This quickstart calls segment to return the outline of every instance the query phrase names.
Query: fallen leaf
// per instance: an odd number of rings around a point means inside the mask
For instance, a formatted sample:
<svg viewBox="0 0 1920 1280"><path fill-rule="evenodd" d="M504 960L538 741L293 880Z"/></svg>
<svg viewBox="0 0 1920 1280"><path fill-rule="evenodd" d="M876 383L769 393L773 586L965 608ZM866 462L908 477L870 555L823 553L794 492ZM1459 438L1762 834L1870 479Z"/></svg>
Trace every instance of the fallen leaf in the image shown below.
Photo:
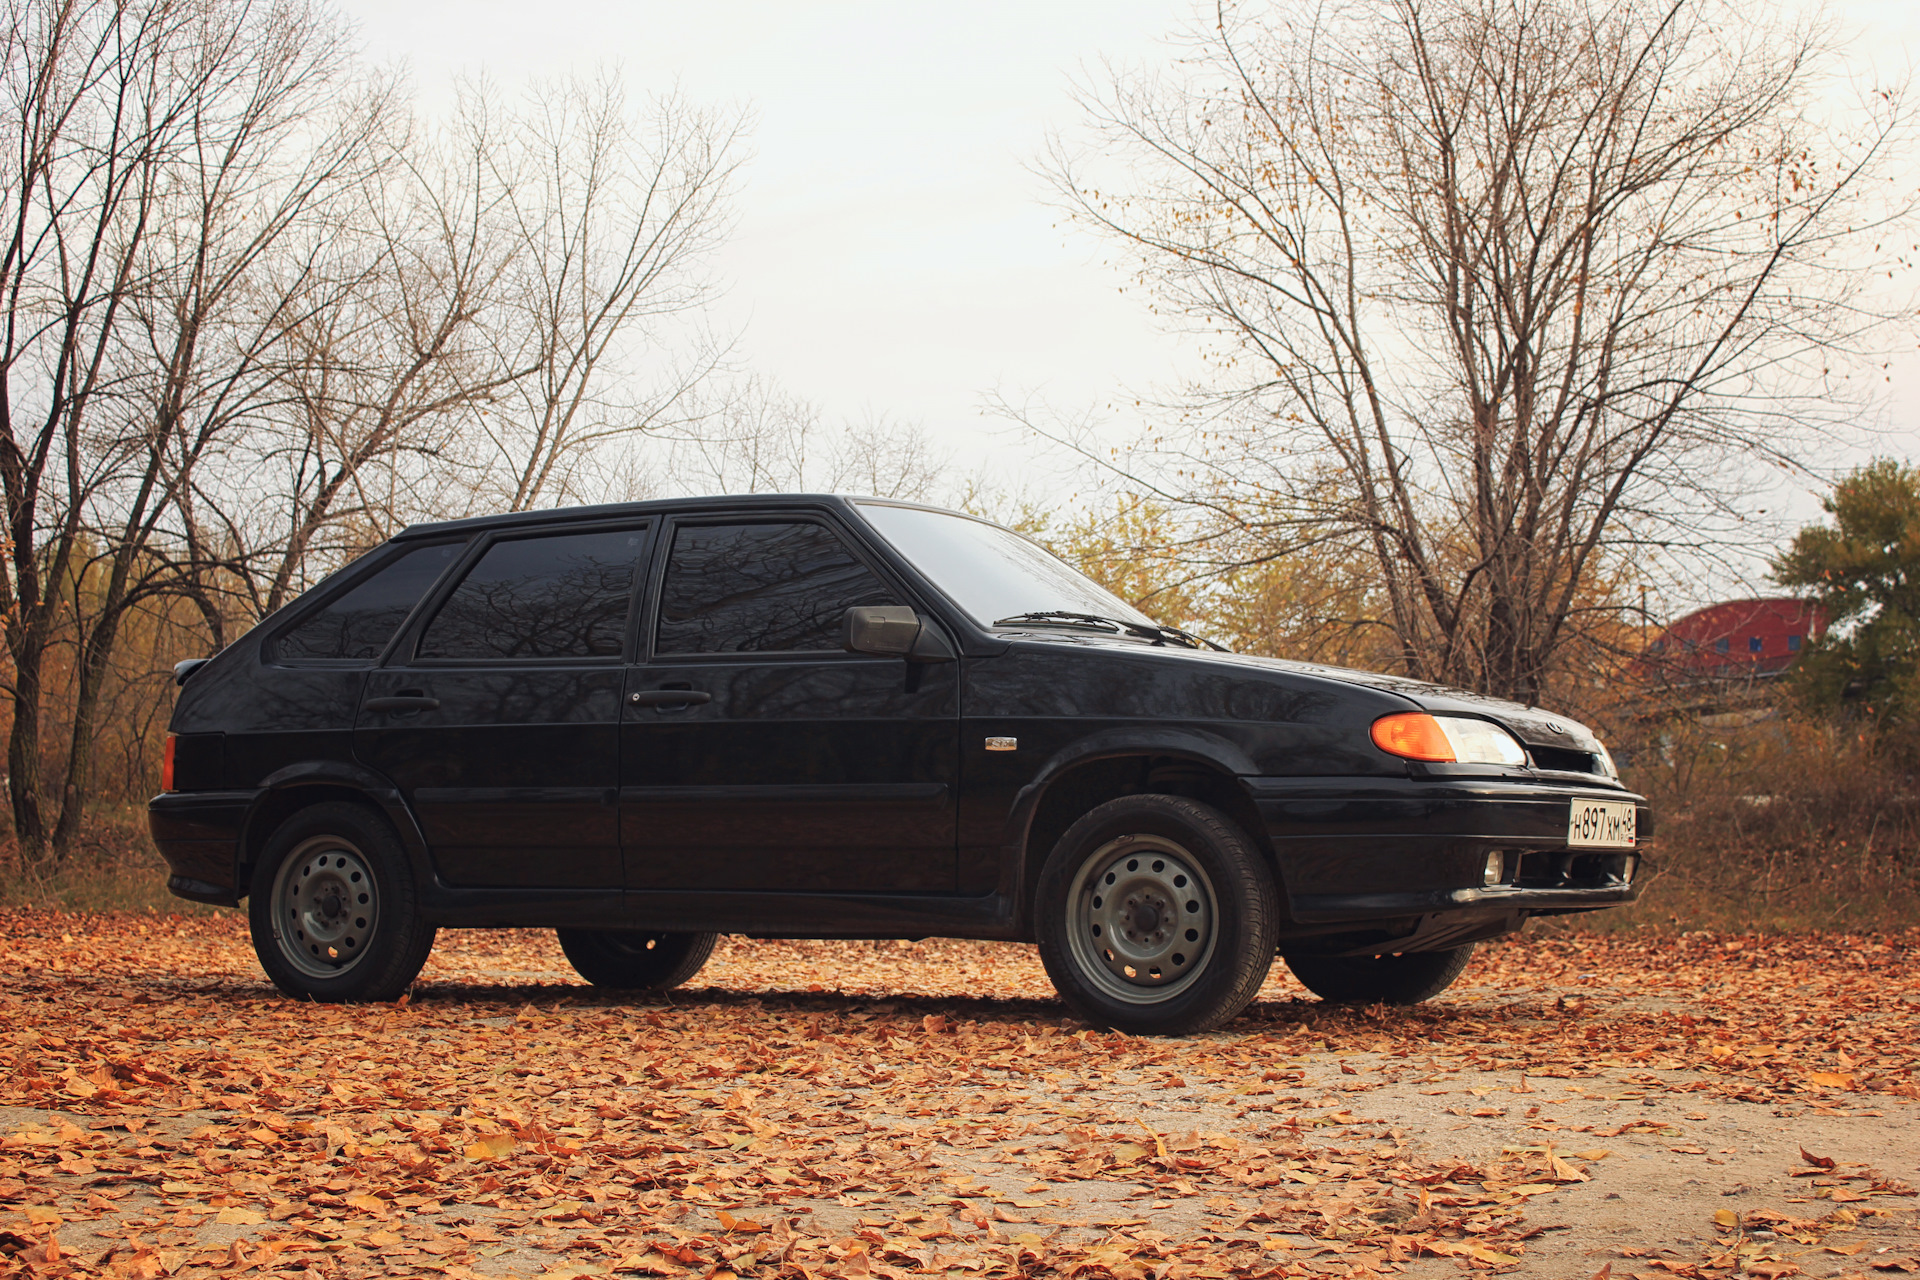
<svg viewBox="0 0 1920 1280"><path fill-rule="evenodd" d="M511 1135L503 1133L484 1133L477 1136L474 1141L464 1148L463 1153L467 1158L477 1160L490 1160L503 1158L515 1151L516 1141Z"/></svg>

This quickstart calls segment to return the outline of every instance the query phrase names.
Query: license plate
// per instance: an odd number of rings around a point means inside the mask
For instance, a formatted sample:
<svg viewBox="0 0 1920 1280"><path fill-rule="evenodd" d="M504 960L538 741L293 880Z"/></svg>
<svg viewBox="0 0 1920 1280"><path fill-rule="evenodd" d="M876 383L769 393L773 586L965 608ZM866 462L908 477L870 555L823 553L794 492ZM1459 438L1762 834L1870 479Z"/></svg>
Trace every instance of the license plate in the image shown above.
<svg viewBox="0 0 1920 1280"><path fill-rule="evenodd" d="M1635 846L1636 828L1636 806L1630 802L1576 800L1571 802L1567 840L1568 846L1583 847L1630 848Z"/></svg>

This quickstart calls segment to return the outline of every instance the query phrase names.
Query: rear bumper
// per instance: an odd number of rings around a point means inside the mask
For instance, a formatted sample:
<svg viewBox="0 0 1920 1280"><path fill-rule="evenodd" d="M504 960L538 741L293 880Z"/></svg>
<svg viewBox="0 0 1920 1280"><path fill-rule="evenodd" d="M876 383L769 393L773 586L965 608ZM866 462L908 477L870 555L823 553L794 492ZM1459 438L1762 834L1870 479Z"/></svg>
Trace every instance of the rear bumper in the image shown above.
<svg viewBox="0 0 1920 1280"><path fill-rule="evenodd" d="M237 905L241 895L238 874L240 841L249 814L261 794L258 790L169 792L153 796L148 805L149 829L155 844L170 869L168 890L181 898L220 905Z"/></svg>
<svg viewBox="0 0 1920 1280"><path fill-rule="evenodd" d="M1373 925L1420 920L1418 928L1504 922L1515 929L1527 916L1596 910L1631 902L1639 895L1635 876L1654 823L1644 798L1619 790L1512 779L1464 780L1251 778L1247 783L1279 862L1292 920L1302 926ZM1570 847L1567 842L1568 816L1574 800L1626 801L1635 804L1638 843L1634 849ZM1488 855L1501 852L1506 866L1502 884L1483 884Z"/></svg>

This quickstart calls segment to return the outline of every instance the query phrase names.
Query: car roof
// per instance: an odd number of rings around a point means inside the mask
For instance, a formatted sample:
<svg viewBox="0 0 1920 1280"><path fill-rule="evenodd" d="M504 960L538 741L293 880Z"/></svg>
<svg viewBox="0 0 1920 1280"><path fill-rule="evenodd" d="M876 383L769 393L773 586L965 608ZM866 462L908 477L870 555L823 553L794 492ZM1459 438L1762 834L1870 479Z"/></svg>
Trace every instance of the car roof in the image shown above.
<svg viewBox="0 0 1920 1280"><path fill-rule="evenodd" d="M394 536L396 540L474 532L507 527L520 527L598 519L671 514L692 508L704 512L747 512L793 508L806 505L843 507L859 502L911 507L963 516L967 514L928 504L866 495L803 493L759 493L666 498L624 503L594 504L488 515L409 525Z"/></svg>

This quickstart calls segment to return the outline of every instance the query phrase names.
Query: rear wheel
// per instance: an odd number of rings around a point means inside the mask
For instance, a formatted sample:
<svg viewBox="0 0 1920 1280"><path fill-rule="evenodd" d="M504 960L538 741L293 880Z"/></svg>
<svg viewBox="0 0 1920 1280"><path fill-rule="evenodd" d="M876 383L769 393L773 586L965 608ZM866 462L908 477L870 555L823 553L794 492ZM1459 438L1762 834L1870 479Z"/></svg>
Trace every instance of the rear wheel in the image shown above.
<svg viewBox="0 0 1920 1280"><path fill-rule="evenodd" d="M1275 954L1278 911L1274 881L1247 837L1226 817L1208 805L1176 796L1140 795L1113 800L1089 812L1062 836L1042 871L1036 898L1041 958L1058 992L1079 1016L1097 1025L1140 1034L1190 1034L1215 1028L1238 1014L1257 993Z"/></svg>
<svg viewBox="0 0 1920 1280"><path fill-rule="evenodd" d="M404 993L416 978L432 948L437 929L419 920L411 867L396 835L380 815L355 803L327 803L298 811L273 833L255 866L250 887L249 924L255 951L270 980L287 995L329 1002L391 1000Z"/></svg>
<svg viewBox="0 0 1920 1280"><path fill-rule="evenodd" d="M651 992L669 990L689 980L704 966L716 943L717 933L676 933L645 931L589 930L561 928L555 931L563 951L576 972L594 986L619 990Z"/></svg>
<svg viewBox="0 0 1920 1280"><path fill-rule="evenodd" d="M1288 968L1312 992L1331 1002L1406 1005L1419 1003L1443 992L1459 977L1471 959L1475 947L1471 943L1455 949L1373 956L1322 957L1318 956L1285 956Z"/></svg>

